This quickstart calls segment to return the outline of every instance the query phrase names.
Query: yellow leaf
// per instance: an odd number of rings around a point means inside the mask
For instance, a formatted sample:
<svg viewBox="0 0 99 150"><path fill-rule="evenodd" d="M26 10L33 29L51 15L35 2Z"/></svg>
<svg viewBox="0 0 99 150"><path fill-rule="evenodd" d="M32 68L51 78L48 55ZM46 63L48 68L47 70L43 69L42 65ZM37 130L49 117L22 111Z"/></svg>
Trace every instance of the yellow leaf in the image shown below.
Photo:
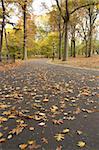
<svg viewBox="0 0 99 150"><path fill-rule="evenodd" d="M31 140L33 141L28 141L28 144L31 145L35 143L37 141Z"/></svg>
<svg viewBox="0 0 99 150"><path fill-rule="evenodd" d="M1 123L7 121L8 119L4 117L0 117L0 121Z"/></svg>
<svg viewBox="0 0 99 150"><path fill-rule="evenodd" d="M11 115L7 118L12 119L17 117L15 115Z"/></svg>
<svg viewBox="0 0 99 150"><path fill-rule="evenodd" d="M55 113L58 109L58 107L54 105L50 108L52 113Z"/></svg>
<svg viewBox="0 0 99 150"><path fill-rule="evenodd" d="M57 134L54 136L57 141L61 141L64 140L64 134L58 133L60 134Z"/></svg>
<svg viewBox="0 0 99 150"><path fill-rule="evenodd" d="M48 102L50 100L45 98L43 101L44 102Z"/></svg>
<svg viewBox="0 0 99 150"><path fill-rule="evenodd" d="M81 148L82 148L87 144L85 142L81 141L79 141L77 145Z"/></svg>
<svg viewBox="0 0 99 150"><path fill-rule="evenodd" d="M3 135L0 131L0 139Z"/></svg>
<svg viewBox="0 0 99 150"><path fill-rule="evenodd" d="M63 133L65 133L65 134L70 132L70 130L69 129L65 129L64 128Z"/></svg>

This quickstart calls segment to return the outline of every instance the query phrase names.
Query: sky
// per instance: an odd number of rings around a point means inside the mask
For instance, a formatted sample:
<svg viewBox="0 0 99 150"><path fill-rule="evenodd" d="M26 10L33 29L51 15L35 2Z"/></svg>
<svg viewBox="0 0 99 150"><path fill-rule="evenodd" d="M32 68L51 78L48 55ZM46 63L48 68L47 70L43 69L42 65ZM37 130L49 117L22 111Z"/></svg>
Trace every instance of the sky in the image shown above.
<svg viewBox="0 0 99 150"><path fill-rule="evenodd" d="M45 10L43 7L42 9L42 3L45 3L49 9L50 9L53 4L55 4L55 0L33 0L33 5L32 3L33 11L34 14L40 16L38 15L42 15L48 11L49 10ZM14 23L17 23L18 17L15 15L18 13L18 9L15 9L15 13L11 16L10 21Z"/></svg>
<svg viewBox="0 0 99 150"><path fill-rule="evenodd" d="M34 14L39 15L41 15L45 13L47 11L43 8L42 7L42 2L44 2L50 10L51 7L53 3L54 5L55 1L53 0L34 0L33 5Z"/></svg>

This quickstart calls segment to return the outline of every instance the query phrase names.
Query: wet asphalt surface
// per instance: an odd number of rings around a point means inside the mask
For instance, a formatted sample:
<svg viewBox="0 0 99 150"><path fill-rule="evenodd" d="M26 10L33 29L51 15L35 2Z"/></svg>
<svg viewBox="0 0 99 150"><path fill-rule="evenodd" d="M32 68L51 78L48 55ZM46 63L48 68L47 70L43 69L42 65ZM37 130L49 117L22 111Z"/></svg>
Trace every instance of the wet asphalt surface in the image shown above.
<svg viewBox="0 0 99 150"><path fill-rule="evenodd" d="M0 132L3 134L0 138L0 150L19 150L19 144L27 144L26 150L36 150L79 150L81 149L86 150L99 150L99 71L88 70L72 68L59 66L47 63L46 60L37 60L35 61L30 61L26 62L19 67L11 70L5 71L0 72L0 117L6 118L6 122L1 120L0 128ZM17 134L9 132L16 128L18 124L25 124L23 131ZM64 139L61 141L57 141L55 135L60 133L64 135ZM84 147L80 148L77 144L80 140L86 143ZM31 144L28 144L28 141L32 141L31 140L36 142L36 146L31 147ZM29 117L29 116L39 115L41 118L37 120L37 119ZM69 133L63 134L63 130L69 128ZM53 106L57 107L57 111L52 111ZM9 134L13 136L9 140L8 138ZM34 129L32 132L29 127L33 127ZM42 101L45 99L49 100L46 102ZM62 120L59 122L55 122L55 120ZM82 131L79 135L77 131ZM39 124L43 122L44 123L42 126ZM5 107L1 106L4 105Z"/></svg>

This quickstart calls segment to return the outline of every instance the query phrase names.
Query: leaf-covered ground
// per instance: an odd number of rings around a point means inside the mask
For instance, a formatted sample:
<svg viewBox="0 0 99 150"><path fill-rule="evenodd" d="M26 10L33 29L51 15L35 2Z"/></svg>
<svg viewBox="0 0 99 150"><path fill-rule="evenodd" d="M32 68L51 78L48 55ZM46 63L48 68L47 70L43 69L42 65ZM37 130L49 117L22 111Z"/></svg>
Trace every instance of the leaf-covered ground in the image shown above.
<svg viewBox="0 0 99 150"><path fill-rule="evenodd" d="M55 59L54 62L54 63L66 66L79 67L84 68L82 69L87 68L91 69L89 68L91 68L99 70L99 55L94 55L94 56L87 58L86 59L83 55L83 57L79 56L75 58L70 57L68 60L68 62L66 62L59 60Z"/></svg>
<svg viewBox="0 0 99 150"><path fill-rule="evenodd" d="M24 63L19 67L8 70L2 71L0 73L0 136L0 150L18 150L22 149L31 150L81 150L79 149L88 150L99 150L99 71L92 71L84 70L69 68L47 64L45 60L40 60L36 61L31 61Z"/></svg>

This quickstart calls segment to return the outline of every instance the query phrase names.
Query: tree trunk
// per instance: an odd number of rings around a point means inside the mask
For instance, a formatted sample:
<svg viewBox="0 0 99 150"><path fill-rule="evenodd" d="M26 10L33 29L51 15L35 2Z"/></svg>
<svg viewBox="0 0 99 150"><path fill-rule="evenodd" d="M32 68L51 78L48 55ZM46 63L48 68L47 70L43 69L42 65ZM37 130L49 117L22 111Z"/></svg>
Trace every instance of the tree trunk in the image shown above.
<svg viewBox="0 0 99 150"><path fill-rule="evenodd" d="M61 59L61 52L62 40L61 27L61 16L59 14L59 48L58 55L58 59Z"/></svg>
<svg viewBox="0 0 99 150"><path fill-rule="evenodd" d="M63 57L63 61L67 61L68 59L68 21L66 21L65 24L65 29L64 42L64 46Z"/></svg>
<svg viewBox="0 0 99 150"><path fill-rule="evenodd" d="M1 0L2 8L2 26L1 24L2 28L1 26L0 37L0 62L2 61L2 57L1 59L2 55L2 51L3 39L3 35L5 23L5 11L4 2L5 1Z"/></svg>
<svg viewBox="0 0 99 150"><path fill-rule="evenodd" d="M5 38L6 46L8 58L10 57L10 54L9 49L7 36L6 29L4 27Z"/></svg>
<svg viewBox="0 0 99 150"><path fill-rule="evenodd" d="M72 57L73 51L73 43L71 38L71 52L70 56Z"/></svg>
<svg viewBox="0 0 99 150"><path fill-rule="evenodd" d="M27 1L26 0L24 5L23 12L23 17L24 23L23 24L24 34L23 47L23 59L26 60L27 60L27 55L26 42L27 35L26 22L27 18L26 20L26 15L27 3L26 5Z"/></svg>
<svg viewBox="0 0 99 150"><path fill-rule="evenodd" d="M85 57L88 57L88 42L89 41L85 40Z"/></svg>
<svg viewBox="0 0 99 150"><path fill-rule="evenodd" d="M0 63L2 61L1 54L2 50L1 41L1 33L2 31L0 29Z"/></svg>
<svg viewBox="0 0 99 150"><path fill-rule="evenodd" d="M65 0L65 8L66 6L65 18L64 23L65 27L65 31L64 42L64 46L63 57L63 61L67 61L68 59L68 30L69 16L68 4L68 0Z"/></svg>
<svg viewBox="0 0 99 150"><path fill-rule="evenodd" d="M92 45L92 21L91 8L89 8L89 21L90 25L89 38L89 44L88 57L91 57Z"/></svg>
<svg viewBox="0 0 99 150"><path fill-rule="evenodd" d="M73 39L73 56L75 59L76 55L76 48L75 39Z"/></svg>

